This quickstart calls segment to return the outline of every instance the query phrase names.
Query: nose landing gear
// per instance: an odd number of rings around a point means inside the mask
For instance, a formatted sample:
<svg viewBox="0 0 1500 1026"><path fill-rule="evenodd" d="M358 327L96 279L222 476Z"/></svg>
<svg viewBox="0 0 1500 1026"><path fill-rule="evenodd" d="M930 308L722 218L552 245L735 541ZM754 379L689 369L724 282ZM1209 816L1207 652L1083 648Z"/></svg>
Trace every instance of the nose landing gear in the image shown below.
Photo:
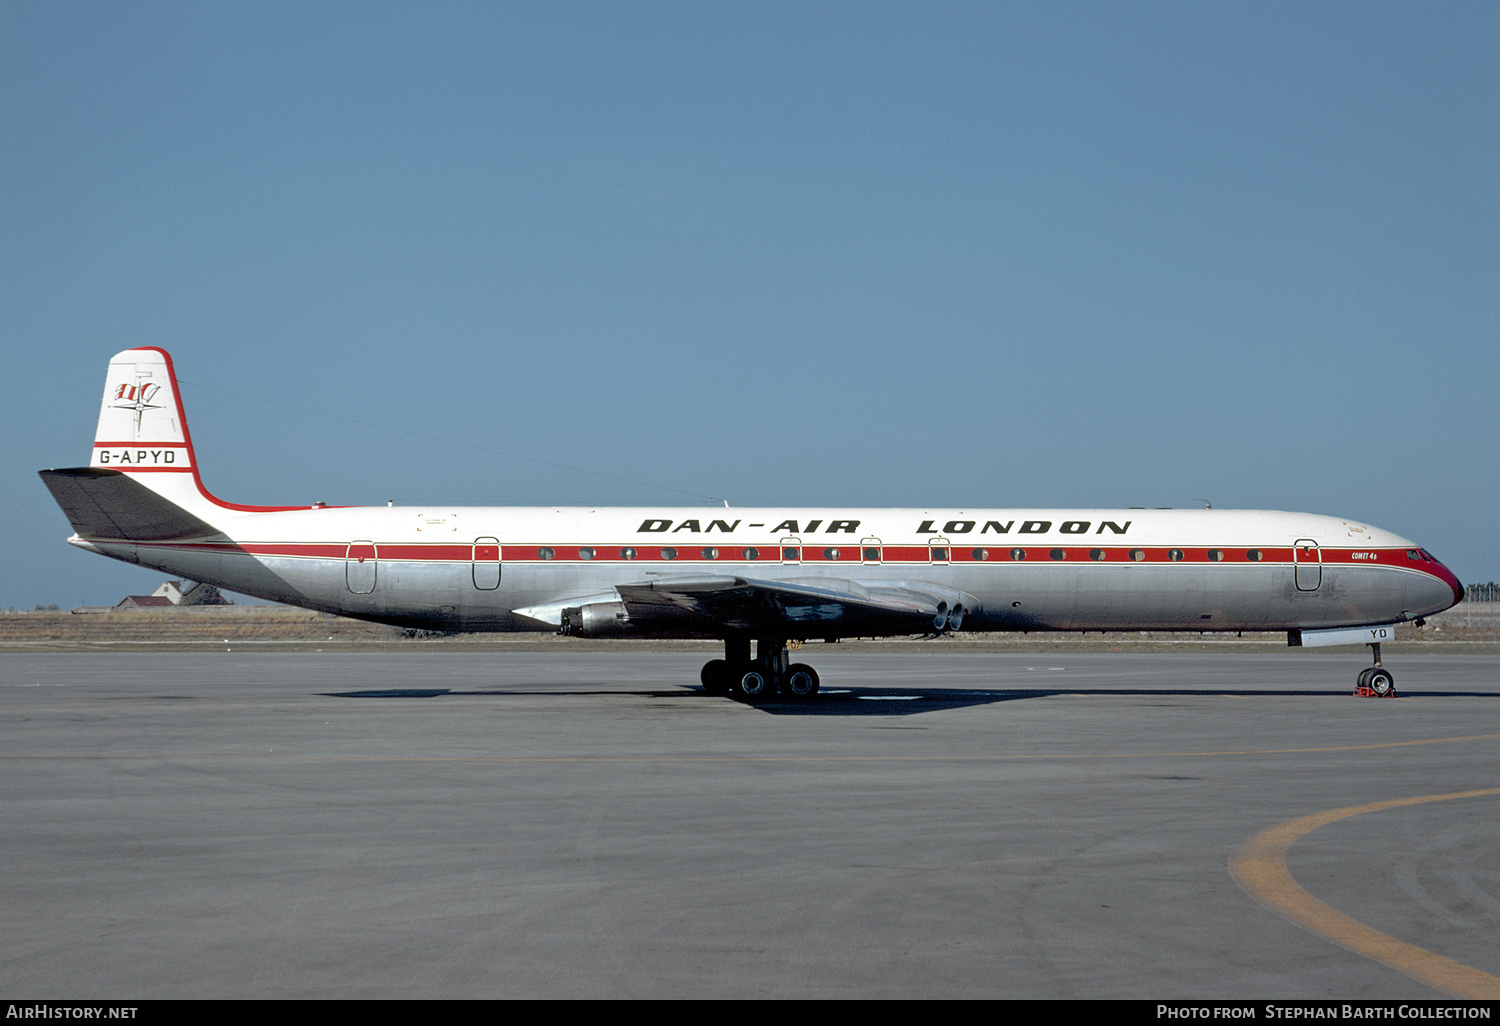
<svg viewBox="0 0 1500 1026"><path fill-rule="evenodd" d="M1380 643L1373 642L1368 646L1372 649L1374 665L1365 669L1359 674L1353 694L1356 697L1396 697L1393 674L1381 666L1381 658Z"/></svg>

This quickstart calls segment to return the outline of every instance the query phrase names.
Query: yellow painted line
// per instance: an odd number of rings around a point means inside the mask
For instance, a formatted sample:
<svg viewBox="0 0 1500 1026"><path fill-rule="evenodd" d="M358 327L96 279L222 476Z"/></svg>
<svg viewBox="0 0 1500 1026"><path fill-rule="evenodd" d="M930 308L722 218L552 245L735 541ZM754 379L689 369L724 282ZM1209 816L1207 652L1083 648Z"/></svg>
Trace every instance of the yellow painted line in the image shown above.
<svg viewBox="0 0 1500 1026"><path fill-rule="evenodd" d="M1285 862L1289 849L1300 837L1326 824L1357 815L1425 803L1500 795L1500 787L1392 800L1336 809L1301 817L1274 826L1250 838L1230 857L1229 870L1236 883L1260 904L1303 929L1458 999L1500 1000L1500 978L1397 939L1365 925L1313 897L1296 883Z"/></svg>

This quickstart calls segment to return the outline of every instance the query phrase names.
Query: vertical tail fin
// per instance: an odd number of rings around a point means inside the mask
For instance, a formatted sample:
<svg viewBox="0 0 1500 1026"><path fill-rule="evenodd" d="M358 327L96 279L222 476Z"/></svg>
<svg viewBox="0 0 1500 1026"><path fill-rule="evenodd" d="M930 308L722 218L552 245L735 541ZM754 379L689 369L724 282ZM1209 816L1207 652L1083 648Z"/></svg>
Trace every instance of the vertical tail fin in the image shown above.
<svg viewBox="0 0 1500 1026"><path fill-rule="evenodd" d="M196 465L170 356L158 348L139 348L121 352L111 360L97 426L90 466L132 473L192 474Z"/></svg>
<svg viewBox="0 0 1500 1026"><path fill-rule="evenodd" d="M222 502L207 491L202 485L171 357L166 351L155 347L141 347L118 353L110 363L89 467L130 474L135 481L186 510L205 518L217 511L263 512L302 507L249 506Z"/></svg>

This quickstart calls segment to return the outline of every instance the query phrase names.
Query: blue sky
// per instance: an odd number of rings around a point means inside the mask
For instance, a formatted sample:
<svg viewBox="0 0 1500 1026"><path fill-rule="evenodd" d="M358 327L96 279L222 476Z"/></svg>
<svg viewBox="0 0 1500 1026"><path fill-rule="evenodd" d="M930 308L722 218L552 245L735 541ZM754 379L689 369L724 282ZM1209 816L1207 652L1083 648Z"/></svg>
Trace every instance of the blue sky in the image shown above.
<svg viewBox="0 0 1500 1026"><path fill-rule="evenodd" d="M108 357L129 346L158 345L174 354L206 484L232 502L674 505L710 495L744 506L1218 506L1323 512L1378 524L1427 545L1466 581L1500 580L1497 372L1500 368L1500 7L1490 3L96 3L12 1L0 6L0 323L9 370L0 508L7 523L0 605L107 603L155 586L161 575L77 552L35 470L86 463ZM572 471L421 437L428 435L578 468Z"/></svg>

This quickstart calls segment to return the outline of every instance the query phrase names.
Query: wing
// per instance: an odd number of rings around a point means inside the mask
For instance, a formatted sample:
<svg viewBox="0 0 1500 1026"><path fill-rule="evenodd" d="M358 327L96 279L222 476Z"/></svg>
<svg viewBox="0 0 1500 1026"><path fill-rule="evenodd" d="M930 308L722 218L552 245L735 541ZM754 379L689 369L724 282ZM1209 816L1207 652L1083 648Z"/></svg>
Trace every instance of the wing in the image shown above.
<svg viewBox="0 0 1500 1026"><path fill-rule="evenodd" d="M966 612L976 609L980 603L970 594L927 582L888 582L875 587L844 579L820 578L774 581L733 576L669 577L616 587L631 626L644 633L702 633L717 637L729 631L800 638L805 637L874 636L956 629Z"/></svg>

